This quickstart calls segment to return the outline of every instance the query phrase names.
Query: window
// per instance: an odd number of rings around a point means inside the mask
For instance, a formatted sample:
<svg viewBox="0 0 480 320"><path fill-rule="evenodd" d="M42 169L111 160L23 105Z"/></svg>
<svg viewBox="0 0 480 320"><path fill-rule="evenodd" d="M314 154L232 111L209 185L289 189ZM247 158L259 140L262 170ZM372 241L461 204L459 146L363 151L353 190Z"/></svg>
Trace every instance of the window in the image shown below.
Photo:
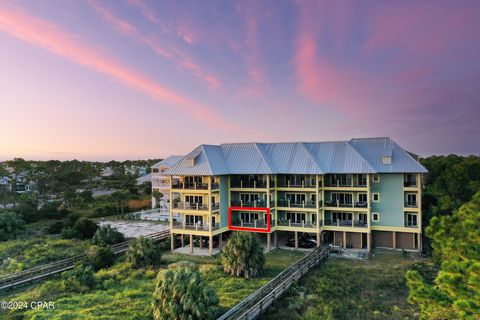
<svg viewBox="0 0 480 320"><path fill-rule="evenodd" d="M291 204L304 204L306 201L306 194L294 193L286 193L286 199L290 201Z"/></svg>
<svg viewBox="0 0 480 320"><path fill-rule="evenodd" d="M362 194L358 194L358 204L367 204L367 194L365 193L360 193Z"/></svg>
<svg viewBox="0 0 480 320"><path fill-rule="evenodd" d="M353 198L352 194L348 193L332 193L331 196L332 203L336 206L339 205L344 205L351 206L352 204L352 198Z"/></svg>
<svg viewBox="0 0 480 320"><path fill-rule="evenodd" d="M374 222L378 222L380 221L380 217L378 212L373 212L372 215L372 221Z"/></svg>
<svg viewBox="0 0 480 320"><path fill-rule="evenodd" d="M416 227L418 226L417 221L417 214L415 213L407 213L406 216L406 226L409 227Z"/></svg>
<svg viewBox="0 0 480 320"><path fill-rule="evenodd" d="M377 182L376 183L380 182L380 178L379 174L374 174L373 177L373 182Z"/></svg>
<svg viewBox="0 0 480 320"><path fill-rule="evenodd" d="M256 220L260 219L259 218L259 214L258 213L248 212L240 212L240 219L244 222L242 223L250 224L254 224Z"/></svg>
<svg viewBox="0 0 480 320"><path fill-rule="evenodd" d="M363 174L358 174L357 177L357 185L360 186L367 186L367 175Z"/></svg>
<svg viewBox="0 0 480 320"><path fill-rule="evenodd" d="M416 193L407 193L406 196L405 203L406 207L416 207L417 205L417 197Z"/></svg>
<svg viewBox="0 0 480 320"><path fill-rule="evenodd" d="M201 196L186 195L185 197L185 201L186 203L195 204L197 203L202 204L203 202L203 197Z"/></svg>
<svg viewBox="0 0 480 320"><path fill-rule="evenodd" d="M203 224L203 218L202 216L186 215L185 217L186 221L186 225L190 226L201 225Z"/></svg>
<svg viewBox="0 0 480 320"><path fill-rule="evenodd" d="M240 200L244 203L249 204L247 203L252 203L259 200L259 194L255 193L241 193L240 196Z"/></svg>
<svg viewBox="0 0 480 320"><path fill-rule="evenodd" d="M380 200L380 194L378 193L374 193L372 194L373 198L374 203L375 202L379 202Z"/></svg>
<svg viewBox="0 0 480 320"><path fill-rule="evenodd" d="M305 213L287 212L287 222L289 219L291 223L294 223L301 224L303 220L304 224L306 221L306 217Z"/></svg>
<svg viewBox="0 0 480 320"><path fill-rule="evenodd" d="M336 222L337 220L344 221L351 221L352 219L352 213L350 212L333 212L332 214L332 218L333 222Z"/></svg>

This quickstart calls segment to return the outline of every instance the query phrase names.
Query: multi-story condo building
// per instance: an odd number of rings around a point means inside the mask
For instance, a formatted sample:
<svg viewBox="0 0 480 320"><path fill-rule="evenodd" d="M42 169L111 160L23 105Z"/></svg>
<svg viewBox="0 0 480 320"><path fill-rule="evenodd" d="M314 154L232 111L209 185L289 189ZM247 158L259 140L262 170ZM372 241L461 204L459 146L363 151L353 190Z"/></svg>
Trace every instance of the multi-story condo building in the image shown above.
<svg viewBox="0 0 480 320"><path fill-rule="evenodd" d="M213 248L222 245L222 234L231 230L243 230L257 233L262 237L267 249L279 245L286 238L294 241L295 247L299 247L299 237L305 233L314 235L317 245L329 243L347 248L371 250L372 246L386 248L421 251L421 206L422 174L428 172L414 157L389 138L363 138L337 142L249 143L210 145L201 145L162 173L171 177L179 177L178 181L170 179L171 217L179 215L181 219L171 219L172 251L174 247L174 236L181 235L182 243L185 235L190 238L190 243L199 243L200 247L206 238L211 255Z"/></svg>
<svg viewBox="0 0 480 320"><path fill-rule="evenodd" d="M165 170L166 170L175 164L183 158L183 156L170 156L151 166L150 180L152 184L152 194L156 191L160 192L164 196L160 199L156 199L156 197L152 196L152 208L156 208L158 206L165 208L169 208L170 197L170 193L171 179L174 183L178 182L179 178L177 177L172 177L164 174ZM159 200L159 203L156 201Z"/></svg>

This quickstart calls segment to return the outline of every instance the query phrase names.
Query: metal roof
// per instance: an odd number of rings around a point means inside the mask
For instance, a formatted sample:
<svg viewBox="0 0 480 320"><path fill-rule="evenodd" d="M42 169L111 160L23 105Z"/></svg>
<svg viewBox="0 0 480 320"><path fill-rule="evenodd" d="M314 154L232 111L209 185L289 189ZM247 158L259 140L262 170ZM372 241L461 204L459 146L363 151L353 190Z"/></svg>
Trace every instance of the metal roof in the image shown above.
<svg viewBox="0 0 480 320"><path fill-rule="evenodd" d="M327 142L258 143L241 143L214 145L201 145L163 173L167 175L217 175L240 174L313 174L346 173L423 173L427 170L404 150L389 138L368 138L366 139L353 139L349 141ZM382 156L392 156L392 163L386 166L382 163ZM194 165L186 159L196 156Z"/></svg>
<svg viewBox="0 0 480 320"><path fill-rule="evenodd" d="M381 173L426 173L427 169L416 160L406 151L391 139L387 137L383 138L359 138L353 139L349 142L368 162L376 172ZM391 156L392 160L391 164L383 164L382 159L383 156Z"/></svg>
<svg viewBox="0 0 480 320"><path fill-rule="evenodd" d="M170 167L175 164L183 158L183 156L177 155L172 155L151 166L151 168L157 168L163 166L168 167L166 168Z"/></svg>

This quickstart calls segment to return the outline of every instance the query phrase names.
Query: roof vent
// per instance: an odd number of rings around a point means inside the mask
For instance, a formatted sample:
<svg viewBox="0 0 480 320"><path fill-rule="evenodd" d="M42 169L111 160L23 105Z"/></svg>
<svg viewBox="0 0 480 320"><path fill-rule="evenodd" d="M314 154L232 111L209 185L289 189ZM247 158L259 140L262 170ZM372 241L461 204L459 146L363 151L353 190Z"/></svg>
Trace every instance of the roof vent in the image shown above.
<svg viewBox="0 0 480 320"><path fill-rule="evenodd" d="M383 165L390 165L392 162L392 156L384 156L386 155L382 156L382 161Z"/></svg>

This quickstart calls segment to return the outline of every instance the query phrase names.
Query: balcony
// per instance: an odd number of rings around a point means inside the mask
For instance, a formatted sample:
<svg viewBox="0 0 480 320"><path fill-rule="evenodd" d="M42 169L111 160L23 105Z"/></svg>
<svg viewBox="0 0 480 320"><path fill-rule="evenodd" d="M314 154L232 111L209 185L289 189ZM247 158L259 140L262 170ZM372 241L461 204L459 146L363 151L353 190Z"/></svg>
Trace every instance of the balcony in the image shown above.
<svg viewBox="0 0 480 320"><path fill-rule="evenodd" d="M337 219L337 220L326 219L324 225L327 226L347 227L367 228L368 226L367 222L366 222L362 220L341 220Z"/></svg>
<svg viewBox="0 0 480 320"><path fill-rule="evenodd" d="M417 202L405 202L404 205L405 208L418 208L418 206Z"/></svg>
<svg viewBox="0 0 480 320"><path fill-rule="evenodd" d="M368 206L369 205L365 202L348 203L344 203L337 201L326 200L325 203L325 207L330 207L349 208L367 208Z"/></svg>
<svg viewBox="0 0 480 320"><path fill-rule="evenodd" d="M174 182L172 185L172 189L178 189L197 190L208 190L208 184L204 183L188 182Z"/></svg>
<svg viewBox="0 0 480 320"><path fill-rule="evenodd" d="M178 222L174 221L173 224L173 229L176 230L185 230L206 231L210 231L210 225L207 223L204 224L200 222L198 222L194 224L190 224L183 222ZM220 223L216 223L212 225L212 231L220 228Z"/></svg>
<svg viewBox="0 0 480 320"><path fill-rule="evenodd" d="M414 228L414 229L418 228L418 224L414 223L410 223L406 222L405 225L406 228Z"/></svg>
<svg viewBox="0 0 480 320"><path fill-rule="evenodd" d="M231 206L236 207L248 207L265 208L267 207L267 203L265 200L249 201L235 200L231 200ZM273 207L274 205L273 201L270 202L270 207Z"/></svg>
<svg viewBox="0 0 480 320"><path fill-rule="evenodd" d="M325 187L353 187L352 179L337 179L339 180L327 181L325 183Z"/></svg>
<svg viewBox="0 0 480 320"><path fill-rule="evenodd" d="M307 223L304 221L295 221L293 222L290 220L279 219L277 223L277 226L297 227L306 228L317 228L317 227L316 223Z"/></svg>
<svg viewBox="0 0 480 320"><path fill-rule="evenodd" d="M316 183L315 181L307 180L302 180L299 182L292 182L289 180L280 180L278 181L277 182L277 187L286 188L314 188L316 187Z"/></svg>
<svg viewBox="0 0 480 320"><path fill-rule="evenodd" d="M417 179L408 179L403 181L403 186L406 188L413 188L417 187Z"/></svg>
<svg viewBox="0 0 480 320"><path fill-rule="evenodd" d="M191 210L208 211L209 209L209 205L207 204L199 203L179 202L175 202L173 203L173 207L174 209L185 210ZM217 210L219 207L219 203L213 203L212 206L212 210Z"/></svg>
<svg viewBox="0 0 480 320"><path fill-rule="evenodd" d="M219 188L219 183L213 183L212 181L211 185L211 189L214 190L220 189Z"/></svg>
<svg viewBox="0 0 480 320"><path fill-rule="evenodd" d="M245 180L247 181L241 180L232 180L231 183L231 188L266 188L267 186L265 181L259 180Z"/></svg>
<svg viewBox="0 0 480 320"><path fill-rule="evenodd" d="M267 224L265 220L262 220L244 221L240 219L241 220L238 220L232 221L232 226L237 227L256 228L261 229L265 229L267 228Z"/></svg>
<svg viewBox="0 0 480 320"><path fill-rule="evenodd" d="M292 201L288 199L280 199L278 200L277 201L277 207L281 207L300 208L316 208L316 203L312 201L302 201L300 202L296 201Z"/></svg>

